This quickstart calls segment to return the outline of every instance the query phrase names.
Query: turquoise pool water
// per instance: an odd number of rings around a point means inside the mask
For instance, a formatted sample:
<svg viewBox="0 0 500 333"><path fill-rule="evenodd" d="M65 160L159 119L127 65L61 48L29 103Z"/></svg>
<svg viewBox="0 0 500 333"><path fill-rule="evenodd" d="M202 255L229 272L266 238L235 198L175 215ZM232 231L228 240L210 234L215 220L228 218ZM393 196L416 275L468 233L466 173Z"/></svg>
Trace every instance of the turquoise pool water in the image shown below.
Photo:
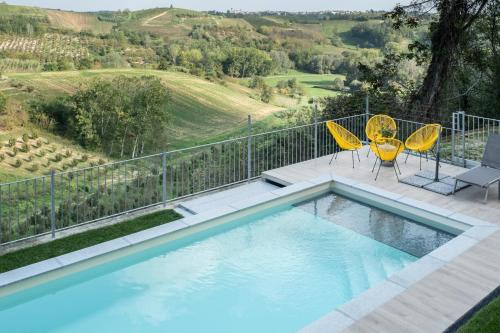
<svg viewBox="0 0 500 333"><path fill-rule="evenodd" d="M307 209L312 203L303 205L282 207L246 218L103 265L62 278L0 299L0 324L3 332L205 332L294 332L415 261L416 257L340 225ZM352 214L352 222L367 217L362 214Z"/></svg>

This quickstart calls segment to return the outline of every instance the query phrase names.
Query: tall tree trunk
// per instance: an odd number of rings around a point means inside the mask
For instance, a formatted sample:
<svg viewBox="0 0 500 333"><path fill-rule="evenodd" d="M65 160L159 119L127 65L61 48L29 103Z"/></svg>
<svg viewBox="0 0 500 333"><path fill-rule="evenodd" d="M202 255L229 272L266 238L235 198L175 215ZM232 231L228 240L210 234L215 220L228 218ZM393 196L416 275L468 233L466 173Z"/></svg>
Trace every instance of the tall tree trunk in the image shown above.
<svg viewBox="0 0 500 333"><path fill-rule="evenodd" d="M136 154L137 147L138 143L139 136L136 136L136 137L133 148L132 157L133 158L135 158Z"/></svg>
<svg viewBox="0 0 500 333"><path fill-rule="evenodd" d="M125 129L122 139L121 146L121 151L120 158L123 158L124 152L125 140L127 135L128 129L128 125Z"/></svg>
<svg viewBox="0 0 500 333"><path fill-rule="evenodd" d="M460 15L460 5L465 0L444 0L441 4L439 20L432 34L431 45L432 57L426 75L414 101L414 105L419 113L427 118L433 118L438 115L437 104L440 98L447 79L448 79L451 65L454 60L454 56L457 51L461 34L462 27Z"/></svg>
<svg viewBox="0 0 500 333"><path fill-rule="evenodd" d="M438 9L439 13L439 19L432 31L431 44L432 58L422 85L412 102L419 113L427 118L432 118L439 116L438 104L440 100L447 81L450 75L451 69L458 53L460 44L467 30L470 26L478 17L484 7L489 0L444 0L439 3Z"/></svg>

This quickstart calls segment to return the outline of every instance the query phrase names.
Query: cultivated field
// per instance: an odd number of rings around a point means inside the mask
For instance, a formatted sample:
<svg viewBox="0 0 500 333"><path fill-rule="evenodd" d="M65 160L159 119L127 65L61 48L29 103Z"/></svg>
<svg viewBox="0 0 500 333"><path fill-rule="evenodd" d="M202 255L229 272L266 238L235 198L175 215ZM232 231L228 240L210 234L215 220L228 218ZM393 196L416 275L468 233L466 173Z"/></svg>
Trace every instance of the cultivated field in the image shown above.
<svg viewBox="0 0 500 333"><path fill-rule="evenodd" d="M124 24L128 29L134 29L142 31L149 31L167 38L175 39L187 37L195 25L202 25L215 26L226 29L233 28L241 28L246 30L255 36L257 36L251 24L244 19L230 18L226 18L219 16L211 15L200 12L182 9L157 9L136 12L137 18Z"/></svg>
<svg viewBox="0 0 500 333"><path fill-rule="evenodd" d="M95 15L83 13L69 12L53 10L48 10L47 15L52 26L58 28L67 29L79 32L83 30L87 30L97 34L102 33L106 33L110 32L112 28L112 23L99 21Z"/></svg>
<svg viewBox="0 0 500 333"><path fill-rule="evenodd" d="M12 36L0 35L0 51L10 51L40 55L47 57L59 56L73 58L79 58L87 55L88 53L87 47L89 43L88 38L82 37L78 37L66 35L50 33L47 33L40 37L30 37Z"/></svg>
<svg viewBox="0 0 500 333"><path fill-rule="evenodd" d="M21 178L27 178L47 174L50 170L63 171L94 165L106 163L108 159L101 155L96 153L87 151L66 140L51 134L37 130L19 129L10 132L0 131L0 182L12 181Z"/></svg>

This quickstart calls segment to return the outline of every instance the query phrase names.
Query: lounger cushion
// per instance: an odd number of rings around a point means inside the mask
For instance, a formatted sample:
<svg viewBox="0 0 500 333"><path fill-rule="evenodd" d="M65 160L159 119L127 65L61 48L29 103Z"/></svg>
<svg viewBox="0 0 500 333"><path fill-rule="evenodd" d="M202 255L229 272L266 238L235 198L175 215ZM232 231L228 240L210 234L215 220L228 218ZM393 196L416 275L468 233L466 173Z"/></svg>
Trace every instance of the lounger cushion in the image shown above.
<svg viewBox="0 0 500 333"><path fill-rule="evenodd" d="M494 182L500 179L500 170L492 168L486 167L480 166L482 167L477 167L470 170L462 174L455 177L458 180L471 184L483 187L485 187Z"/></svg>

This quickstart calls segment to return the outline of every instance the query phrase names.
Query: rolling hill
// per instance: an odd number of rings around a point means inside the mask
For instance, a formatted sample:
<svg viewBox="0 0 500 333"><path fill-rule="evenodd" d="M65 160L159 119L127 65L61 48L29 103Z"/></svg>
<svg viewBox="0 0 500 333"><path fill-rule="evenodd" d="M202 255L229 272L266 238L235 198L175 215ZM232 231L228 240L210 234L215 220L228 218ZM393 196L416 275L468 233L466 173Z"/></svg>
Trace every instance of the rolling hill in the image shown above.
<svg viewBox="0 0 500 333"><path fill-rule="evenodd" d="M237 127L244 127L249 113L256 121L261 120L282 108L270 104L266 104L252 98L253 91L238 84L229 82L223 84L211 82L185 73L132 69L124 69L122 70L101 70L79 71L44 73L17 73L8 75L8 80L0 81L0 89L7 93L11 98L21 102L28 100L37 94L45 96L55 96L73 93L80 85L93 78L110 78L117 75L154 75L160 77L171 93L171 103L168 107L172 115L172 122L169 128L171 132L171 148L186 147L233 130ZM15 89L12 85L19 86ZM35 89L31 92L26 91Z"/></svg>

